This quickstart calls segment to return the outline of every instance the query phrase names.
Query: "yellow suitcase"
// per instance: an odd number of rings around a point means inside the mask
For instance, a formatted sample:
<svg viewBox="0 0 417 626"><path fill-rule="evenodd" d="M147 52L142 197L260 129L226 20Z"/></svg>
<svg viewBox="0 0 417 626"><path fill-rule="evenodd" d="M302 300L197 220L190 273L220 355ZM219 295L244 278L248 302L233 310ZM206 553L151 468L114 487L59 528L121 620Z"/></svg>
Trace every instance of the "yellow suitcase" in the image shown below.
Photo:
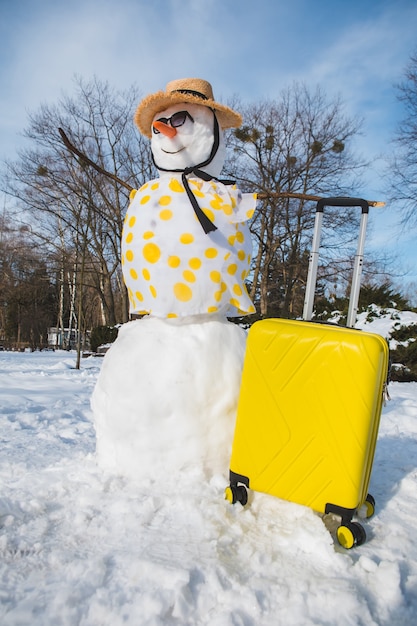
<svg viewBox="0 0 417 626"><path fill-rule="evenodd" d="M364 527L351 519L363 504L368 518L374 513L375 502L368 492L388 369L388 346L386 340L379 335L335 325L283 319L266 319L253 324L249 330L230 466L230 485L226 490L226 499L247 504L247 488L310 507L320 513L334 513L342 519L337 534L338 542L347 548L362 544L366 538ZM312 310L309 294L304 305Z"/></svg>

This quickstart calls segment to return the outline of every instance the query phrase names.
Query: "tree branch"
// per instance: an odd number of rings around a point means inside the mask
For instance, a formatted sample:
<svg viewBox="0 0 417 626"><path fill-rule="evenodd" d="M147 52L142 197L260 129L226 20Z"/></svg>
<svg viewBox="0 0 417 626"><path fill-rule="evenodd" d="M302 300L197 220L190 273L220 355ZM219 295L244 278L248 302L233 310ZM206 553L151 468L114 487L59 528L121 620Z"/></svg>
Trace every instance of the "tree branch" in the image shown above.
<svg viewBox="0 0 417 626"><path fill-rule="evenodd" d="M114 174L104 169L94 162L71 143L68 137L62 128L58 128L61 137L63 142L67 149L79 158L81 162L94 168L96 171L118 183L130 192L134 189L130 185L118 177Z"/></svg>

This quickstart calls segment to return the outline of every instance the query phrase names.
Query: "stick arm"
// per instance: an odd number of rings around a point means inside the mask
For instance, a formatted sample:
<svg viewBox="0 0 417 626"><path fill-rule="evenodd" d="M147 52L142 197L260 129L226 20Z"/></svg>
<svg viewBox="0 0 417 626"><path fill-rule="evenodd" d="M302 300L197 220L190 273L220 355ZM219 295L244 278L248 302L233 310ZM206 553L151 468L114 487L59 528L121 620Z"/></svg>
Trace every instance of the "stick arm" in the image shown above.
<svg viewBox="0 0 417 626"><path fill-rule="evenodd" d="M94 168L96 171L118 183L128 190L129 194L133 189L130 185L111 172L109 172L94 162L86 155L82 152L75 146L71 142L66 134L62 128L58 128L59 133L64 144L69 151L78 157L81 161Z"/></svg>

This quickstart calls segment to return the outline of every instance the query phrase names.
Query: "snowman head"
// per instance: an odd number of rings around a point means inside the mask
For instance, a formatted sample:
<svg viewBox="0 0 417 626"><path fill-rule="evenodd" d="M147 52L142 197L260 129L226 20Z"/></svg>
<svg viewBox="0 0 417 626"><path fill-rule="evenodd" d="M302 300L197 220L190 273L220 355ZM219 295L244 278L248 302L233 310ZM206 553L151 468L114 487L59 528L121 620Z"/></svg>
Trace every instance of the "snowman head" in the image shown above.
<svg viewBox="0 0 417 626"><path fill-rule="evenodd" d="M187 168L197 167L215 177L219 176L224 163L225 153L224 134L219 124L214 110L200 104L178 103L156 113L152 122L152 131L151 146L154 162L161 174L168 172L183 171Z"/></svg>
<svg viewBox="0 0 417 626"><path fill-rule="evenodd" d="M197 167L209 160L211 162L199 168L216 177L220 173L224 160L224 152L223 129L240 127L242 120L241 115L229 107L217 102L214 98L212 87L209 82L198 78L175 79L168 83L165 90L146 96L140 103L135 113L134 120L141 133L152 139L152 150L156 166L161 170L180 171L188 167ZM177 131L167 136L154 123L162 119L167 121L163 122ZM171 117L184 112L186 117ZM218 129L218 138L216 139L216 124Z"/></svg>

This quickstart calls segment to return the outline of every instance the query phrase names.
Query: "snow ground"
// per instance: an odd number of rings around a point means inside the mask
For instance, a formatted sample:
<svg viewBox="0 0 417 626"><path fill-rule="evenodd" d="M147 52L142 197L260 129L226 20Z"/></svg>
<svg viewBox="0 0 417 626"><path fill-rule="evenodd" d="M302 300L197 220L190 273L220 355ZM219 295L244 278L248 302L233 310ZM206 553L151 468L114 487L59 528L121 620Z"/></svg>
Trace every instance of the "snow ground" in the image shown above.
<svg viewBox="0 0 417 626"><path fill-rule="evenodd" d="M198 471L165 476L157 463L156 472L140 483L103 473L95 463L95 435L89 401L103 360L91 357L82 361L80 370L74 369L74 352L0 353L0 623L4 626L107 626L208 625L212 626L389 625L410 626L417 621L417 544L415 540L417 508L417 383L390 383L391 400L383 410L370 490L376 500L376 516L363 522L368 538L366 544L348 551L338 546L320 516L308 509L261 494L250 494L250 506L230 505L222 495L228 482L227 471L208 480Z"/></svg>

